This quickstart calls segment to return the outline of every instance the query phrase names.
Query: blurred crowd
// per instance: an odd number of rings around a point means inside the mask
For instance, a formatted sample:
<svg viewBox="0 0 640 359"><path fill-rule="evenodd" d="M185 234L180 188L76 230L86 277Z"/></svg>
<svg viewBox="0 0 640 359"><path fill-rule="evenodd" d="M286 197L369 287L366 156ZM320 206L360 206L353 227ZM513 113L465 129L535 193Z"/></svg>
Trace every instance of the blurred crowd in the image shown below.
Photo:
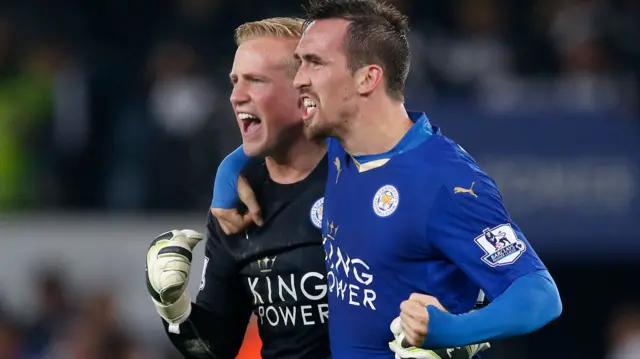
<svg viewBox="0 0 640 359"><path fill-rule="evenodd" d="M0 215L16 210L185 211L207 211L216 166L225 155L240 144L240 137L228 101L230 90L228 75L235 48L231 32L242 22L273 16L301 15L300 0L135 0L4 0L0 2ZM478 111L505 114L546 109L575 113L613 112L640 119L640 0L390 0L411 18L412 67L407 87L407 104L427 111L432 106L465 106ZM66 288L65 274L45 269L35 278L41 306L30 318L17 317L7 310L0 314L0 359L96 359L169 358L168 341L163 338L164 347L151 353L118 320L118 304L108 291L90 293ZM640 313L638 307L621 308L610 320L609 359L640 359Z"/></svg>
<svg viewBox="0 0 640 359"><path fill-rule="evenodd" d="M241 142L228 101L230 90L228 75L234 52L232 30L243 22L270 16L302 14L299 0L256 2L249 0L160 0L156 1L4 0L0 8L0 209L33 208L89 208L123 210L173 210L206 208L213 176L220 159ZM407 105L427 109L435 105L474 106L479 110L505 113L550 108L578 112L611 110L637 116L640 63L640 0L422 0L391 0L411 18L412 71L407 86Z"/></svg>
<svg viewBox="0 0 640 359"><path fill-rule="evenodd" d="M93 292L77 291L65 277L65 273L58 268L37 268L34 279L37 306L35 311L26 317L16 316L15 311L7 310L0 304L0 359L160 359L179 359L167 340L161 341L154 346L145 345L137 334L127 331L127 322L118 311L117 301L107 289Z"/></svg>

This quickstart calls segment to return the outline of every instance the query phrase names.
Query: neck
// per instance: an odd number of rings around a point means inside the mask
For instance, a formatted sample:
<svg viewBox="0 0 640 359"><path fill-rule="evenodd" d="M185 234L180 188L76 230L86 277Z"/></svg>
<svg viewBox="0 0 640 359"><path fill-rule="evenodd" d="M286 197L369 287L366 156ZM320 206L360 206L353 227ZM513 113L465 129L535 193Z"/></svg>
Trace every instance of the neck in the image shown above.
<svg viewBox="0 0 640 359"><path fill-rule="evenodd" d="M339 139L342 145L349 154L353 156L381 154L391 150L398 144L413 124L406 111L402 102L392 100L385 96L376 96L381 98L368 98L360 108L359 112L351 121L347 122L347 127Z"/></svg>
<svg viewBox="0 0 640 359"><path fill-rule="evenodd" d="M282 184L290 184L298 182L304 179L315 169L326 153L326 146L325 141L318 142L308 140L303 137L292 144L290 144L279 154L266 157L265 162L270 177L274 182Z"/></svg>

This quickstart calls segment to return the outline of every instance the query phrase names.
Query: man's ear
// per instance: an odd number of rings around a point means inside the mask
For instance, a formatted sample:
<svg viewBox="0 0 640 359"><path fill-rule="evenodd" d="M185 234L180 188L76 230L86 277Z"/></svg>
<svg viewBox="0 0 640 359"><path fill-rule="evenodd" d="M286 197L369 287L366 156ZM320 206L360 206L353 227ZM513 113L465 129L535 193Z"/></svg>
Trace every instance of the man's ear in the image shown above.
<svg viewBox="0 0 640 359"><path fill-rule="evenodd" d="M367 65L357 70L354 77L356 82L356 86L357 92L361 95L365 96L370 94L379 86L383 79L383 71L381 67L377 65Z"/></svg>

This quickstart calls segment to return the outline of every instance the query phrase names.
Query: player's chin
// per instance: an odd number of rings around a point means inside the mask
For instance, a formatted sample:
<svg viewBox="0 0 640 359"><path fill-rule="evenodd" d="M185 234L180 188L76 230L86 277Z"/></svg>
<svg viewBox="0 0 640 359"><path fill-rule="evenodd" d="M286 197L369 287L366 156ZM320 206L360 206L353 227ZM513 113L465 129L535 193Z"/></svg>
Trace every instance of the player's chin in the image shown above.
<svg viewBox="0 0 640 359"><path fill-rule="evenodd" d="M320 124L317 120L313 120L309 121L305 121L303 131L306 138L310 140L315 140L322 139L327 137L327 135Z"/></svg>
<svg viewBox="0 0 640 359"><path fill-rule="evenodd" d="M264 157L266 152L268 152L266 136L261 136L259 137L243 138L243 146L245 154L250 157Z"/></svg>

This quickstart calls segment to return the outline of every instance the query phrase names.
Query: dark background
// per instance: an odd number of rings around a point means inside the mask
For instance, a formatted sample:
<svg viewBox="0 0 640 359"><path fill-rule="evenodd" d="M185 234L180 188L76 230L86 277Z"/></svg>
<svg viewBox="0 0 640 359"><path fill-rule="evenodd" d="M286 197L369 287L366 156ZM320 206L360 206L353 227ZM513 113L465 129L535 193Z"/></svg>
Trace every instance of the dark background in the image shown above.
<svg viewBox="0 0 640 359"><path fill-rule="evenodd" d="M228 75L234 52L232 30L243 22L267 17L301 14L299 1L158 0L154 1L0 0L0 243L0 295L5 299L0 324L0 359L73 358L157 358L173 356L142 285L142 259L147 244L155 234L172 227L203 226L218 162L241 142L228 101L230 90ZM640 61L640 0L395 0L411 21L412 68L407 88L407 107L426 111L432 121L470 152L499 184L511 213L556 278L564 303L563 317L536 334L495 344L489 358L640 358L640 104L638 100Z"/></svg>

